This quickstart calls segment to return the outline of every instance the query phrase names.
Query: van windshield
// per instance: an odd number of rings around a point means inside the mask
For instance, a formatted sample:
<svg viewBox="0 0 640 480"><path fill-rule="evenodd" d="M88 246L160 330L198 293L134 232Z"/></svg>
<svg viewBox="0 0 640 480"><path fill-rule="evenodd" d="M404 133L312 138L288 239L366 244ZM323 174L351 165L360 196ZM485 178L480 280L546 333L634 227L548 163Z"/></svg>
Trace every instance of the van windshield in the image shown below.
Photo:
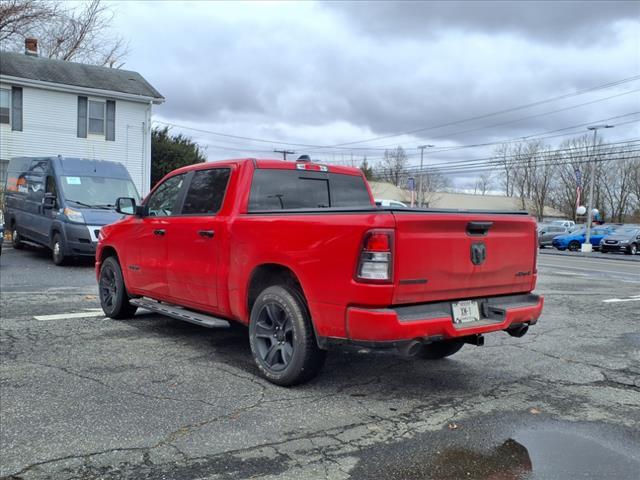
<svg viewBox="0 0 640 480"><path fill-rule="evenodd" d="M90 176L60 176L62 193L65 200L87 207L114 207L117 197L130 197L135 198L137 203L139 202L139 195L133 182L128 179L109 178Z"/></svg>

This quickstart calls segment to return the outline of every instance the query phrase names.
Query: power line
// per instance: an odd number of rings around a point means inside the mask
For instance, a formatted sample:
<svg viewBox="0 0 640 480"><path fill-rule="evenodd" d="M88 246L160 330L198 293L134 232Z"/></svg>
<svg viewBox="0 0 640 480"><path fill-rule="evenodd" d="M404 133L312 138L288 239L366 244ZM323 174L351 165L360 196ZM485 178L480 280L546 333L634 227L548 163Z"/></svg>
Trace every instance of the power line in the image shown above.
<svg viewBox="0 0 640 480"><path fill-rule="evenodd" d="M331 145L333 147L352 145L382 139L391 138L404 135L408 135L429 130L436 129L467 122L482 119L536 106L547 103L584 94L590 92L613 87L640 79L640 75L629 77L593 87L568 93L554 97L522 105L485 114L427 127L424 127L408 131L385 135L362 140Z"/></svg>
<svg viewBox="0 0 640 480"><path fill-rule="evenodd" d="M474 173L499 169L503 169L507 166L511 168L516 168L525 165L538 166L559 166L563 165L587 163L591 161L594 153L588 152L582 153L578 155L572 154L559 159L552 156L552 151L543 152L536 158L525 158L517 160L513 160L507 165L505 165L503 159L497 159L479 164L467 166L463 165L458 165L450 168L446 167L437 167L439 168L426 167L421 171L417 171L413 169L401 169L401 173L405 175L435 174L440 174L449 175L462 172L467 173ZM611 161L620 160L620 155L624 155L640 152L640 145L632 145L633 148L616 152L611 158L603 157L595 161ZM383 170L374 168L374 172L384 172ZM639 154L630 159L640 159ZM602 153L596 153L596 155L602 155Z"/></svg>
<svg viewBox="0 0 640 480"><path fill-rule="evenodd" d="M432 163L425 166L427 168L443 166L444 167L460 165L471 165L478 162L482 162L497 159L496 155L495 156L487 157L450 161L452 162ZM634 146L634 144L640 141L640 138L634 138L616 142L612 142L595 146L599 150L603 150L600 153L606 152L610 148L617 145L629 145ZM542 150L537 153L542 154L552 154L569 153L576 151L584 150L584 147L580 146L581 147L570 147L558 149ZM522 154L515 153L517 154L512 154L500 156L500 160L506 160L516 158L520 158ZM413 165L405 167L409 170L419 169L418 165Z"/></svg>
<svg viewBox="0 0 640 480"><path fill-rule="evenodd" d="M640 79L640 75L638 75L606 84L536 102L478 116L429 127L422 128L406 132L378 137L374 139L364 140L333 145L325 145L285 142L277 140L252 137L237 135L202 129L156 120L154 122L164 125L229 138L257 142L308 148L311 149L321 149L326 148L333 149L349 145L366 142L381 138L390 138L419 132L467 122L532 107L553 101L579 95L586 93L619 85ZM522 118L503 123L504 124L554 113L590 104L608 100L619 96L640 91L636 89L601 99L595 100L553 111ZM364 150L377 150L382 149L377 147L369 147ZM358 147L354 147L350 150L362 149ZM477 129L490 128L488 127L480 127ZM496 127L502 124L491 125ZM464 133L464 131L452 134Z"/></svg>
<svg viewBox="0 0 640 480"><path fill-rule="evenodd" d="M630 116L640 114L640 112L633 112L625 114L606 118L584 123L538 133L525 136L515 137L509 139L489 142L454 146L437 148L433 150L433 153L440 153L470 148L475 148L521 142L527 140L555 138L580 133L581 128L596 122L602 122L620 119ZM616 126L620 126L639 122L636 119L624 122L616 122ZM367 156L368 160L382 159L382 156ZM556 133L556 132L579 129L579 131L575 132ZM323 163L340 163L336 162L327 161Z"/></svg>
<svg viewBox="0 0 640 480"><path fill-rule="evenodd" d="M490 142L444 147L434 149L434 153L438 153L468 148L473 148L497 145L537 138L543 139L571 135L579 132L571 132L554 135L547 134L580 128L595 122L601 122L615 120L633 115L640 114L640 112L632 112L622 115L595 120L585 123L548 131L542 132L521 137L516 137L509 139ZM207 144L211 148L228 151L239 152L266 153L273 153L272 149L259 149L243 147L239 148L235 148L216 144ZM154 122L160 124L177 128L181 128L215 135L217 133L206 130L188 127L158 120L154 120ZM636 120L625 122L621 122L617 123L618 126L638 122ZM369 161L384 158L380 156L368 156ZM326 160L322 163L341 163L341 160ZM331 153L323 152L326 154ZM322 152L316 152L322 154Z"/></svg>

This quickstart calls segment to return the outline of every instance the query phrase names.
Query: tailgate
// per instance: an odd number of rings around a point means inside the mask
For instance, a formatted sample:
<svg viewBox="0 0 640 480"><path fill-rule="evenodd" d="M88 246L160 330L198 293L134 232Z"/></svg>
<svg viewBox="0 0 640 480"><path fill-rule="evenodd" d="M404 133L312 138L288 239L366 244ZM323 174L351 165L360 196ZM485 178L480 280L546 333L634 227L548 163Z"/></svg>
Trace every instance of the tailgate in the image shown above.
<svg viewBox="0 0 640 480"><path fill-rule="evenodd" d="M483 297L531 291L535 287L536 224L532 216L516 214L496 214L409 212L402 213L395 211L396 224L393 304L419 303L455 299Z"/></svg>

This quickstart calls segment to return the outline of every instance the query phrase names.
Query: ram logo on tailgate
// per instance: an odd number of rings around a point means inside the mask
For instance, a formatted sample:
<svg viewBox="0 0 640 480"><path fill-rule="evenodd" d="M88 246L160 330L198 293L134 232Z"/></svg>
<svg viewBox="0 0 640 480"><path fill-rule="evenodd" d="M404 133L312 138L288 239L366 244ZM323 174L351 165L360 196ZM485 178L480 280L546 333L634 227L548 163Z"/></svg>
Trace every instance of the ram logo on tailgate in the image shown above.
<svg viewBox="0 0 640 480"><path fill-rule="evenodd" d="M474 265L481 265L485 261L486 257L486 247L484 242L476 242L471 245L471 260Z"/></svg>

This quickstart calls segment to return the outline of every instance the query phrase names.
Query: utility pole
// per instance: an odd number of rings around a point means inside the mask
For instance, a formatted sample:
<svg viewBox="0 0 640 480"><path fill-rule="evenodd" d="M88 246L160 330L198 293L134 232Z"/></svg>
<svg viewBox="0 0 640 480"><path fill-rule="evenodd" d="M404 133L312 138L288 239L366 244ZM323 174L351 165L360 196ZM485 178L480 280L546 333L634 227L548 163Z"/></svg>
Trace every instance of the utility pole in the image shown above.
<svg viewBox="0 0 640 480"><path fill-rule="evenodd" d="M602 125L596 125L587 127L588 130L593 131L592 153L593 157L591 161L590 170L590 181L588 198L587 219L585 242L581 248L581 252L592 252L592 246L590 242L591 236L591 229L593 218L592 209L593 211L593 192L595 180L595 165L596 155L595 153L598 129L607 128L612 128L615 126L604 124Z"/></svg>
<svg viewBox="0 0 640 480"><path fill-rule="evenodd" d="M280 150L274 149L274 152L277 153L281 153L283 156L283 160L287 161L286 160L287 154L291 154L291 155L295 154L295 151L289 150Z"/></svg>
<svg viewBox="0 0 640 480"><path fill-rule="evenodd" d="M418 206L421 207L423 206L423 168L424 148L433 148L434 145L427 144L425 145L421 145L417 147L421 151L420 164L420 171L418 191Z"/></svg>

